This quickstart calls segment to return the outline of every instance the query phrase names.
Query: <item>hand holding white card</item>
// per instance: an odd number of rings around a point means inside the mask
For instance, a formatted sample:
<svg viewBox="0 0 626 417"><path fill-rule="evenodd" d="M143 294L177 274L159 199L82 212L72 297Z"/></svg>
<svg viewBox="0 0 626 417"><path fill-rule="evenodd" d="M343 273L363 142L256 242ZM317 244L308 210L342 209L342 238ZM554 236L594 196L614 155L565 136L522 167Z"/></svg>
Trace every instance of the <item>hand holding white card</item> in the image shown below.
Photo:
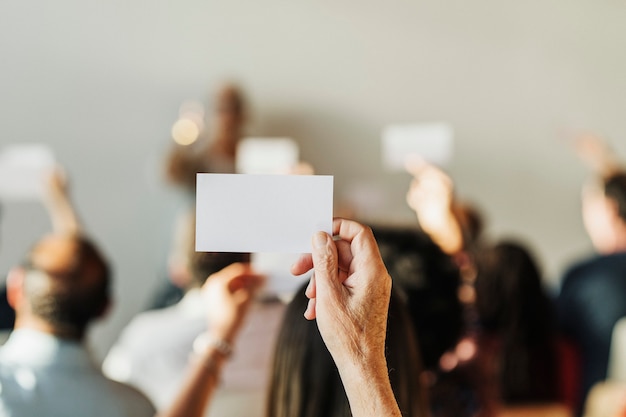
<svg viewBox="0 0 626 417"><path fill-rule="evenodd" d="M309 253L311 249L311 236L318 231L332 232L333 193L333 176L213 174L198 174L196 196L196 251Z"/></svg>

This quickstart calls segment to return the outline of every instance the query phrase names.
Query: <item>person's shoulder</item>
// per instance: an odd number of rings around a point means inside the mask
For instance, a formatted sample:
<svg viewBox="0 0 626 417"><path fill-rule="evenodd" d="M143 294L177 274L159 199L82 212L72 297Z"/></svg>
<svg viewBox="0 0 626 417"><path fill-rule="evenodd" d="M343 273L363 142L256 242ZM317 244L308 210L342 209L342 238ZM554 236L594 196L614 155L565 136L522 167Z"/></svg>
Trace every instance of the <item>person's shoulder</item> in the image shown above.
<svg viewBox="0 0 626 417"><path fill-rule="evenodd" d="M112 380L106 379L115 397L116 402L123 408L128 416L135 416L139 417L148 416L152 417L156 414L156 409L147 396L137 389L129 385Z"/></svg>
<svg viewBox="0 0 626 417"><path fill-rule="evenodd" d="M578 290L583 291L591 287L596 287L602 282L608 282L615 283L622 280L626 277L626 253L619 253L607 255L595 255L578 262L565 271L561 284L561 293Z"/></svg>
<svg viewBox="0 0 626 417"><path fill-rule="evenodd" d="M577 261L575 262L567 268L563 276L563 282L567 282L569 281L583 279L590 275L591 272L598 268L598 266L602 264L603 260L601 259L604 257L597 255L593 255Z"/></svg>
<svg viewBox="0 0 626 417"><path fill-rule="evenodd" d="M175 321L178 316L176 305L164 308L144 311L139 313L133 317L124 329L122 334L123 338L139 338L144 339L146 333L154 332L158 333L162 333L164 328L172 321Z"/></svg>
<svg viewBox="0 0 626 417"><path fill-rule="evenodd" d="M595 255L582 260L576 263L568 269L564 275L564 279L585 277L595 275L599 273L610 272L616 271L617 272L626 271L626 252L622 252L618 253L605 255Z"/></svg>

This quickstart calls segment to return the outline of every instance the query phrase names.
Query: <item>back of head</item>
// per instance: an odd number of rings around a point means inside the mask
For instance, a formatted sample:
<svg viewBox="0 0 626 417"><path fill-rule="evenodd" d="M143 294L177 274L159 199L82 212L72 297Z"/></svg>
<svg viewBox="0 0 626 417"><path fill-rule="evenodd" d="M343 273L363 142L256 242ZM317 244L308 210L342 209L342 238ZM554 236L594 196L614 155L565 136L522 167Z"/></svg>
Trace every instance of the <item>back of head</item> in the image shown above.
<svg viewBox="0 0 626 417"><path fill-rule="evenodd" d="M190 260L189 264L192 277L192 286L201 286L209 276L234 263L250 263L250 253L219 252L197 252L193 251L190 255Z"/></svg>
<svg viewBox="0 0 626 417"><path fill-rule="evenodd" d="M542 288L540 272L532 256L521 244L510 241L503 241L484 251L479 260L479 271L476 282L477 300L477 306L481 320L485 326L491 329L498 330L527 323L530 318L544 321L544 317L529 316L536 308L540 308L537 303L543 304L546 297Z"/></svg>
<svg viewBox="0 0 626 417"><path fill-rule="evenodd" d="M615 203L618 217L626 224L626 172L618 172L605 179L604 184L604 191L605 197L609 199Z"/></svg>
<svg viewBox="0 0 626 417"><path fill-rule="evenodd" d="M349 404L336 366L322 339L315 322L305 320L302 315L306 308L308 301L303 288L299 290L287 309L279 336L277 340L267 404L267 417L351 417ZM397 293L393 292L389 309L386 355L392 386L403 416L427 416L426 399L418 381L421 370L418 349L405 305L398 297Z"/></svg>
<svg viewBox="0 0 626 417"><path fill-rule="evenodd" d="M83 237L58 235L53 235L42 238L28 254L24 267L23 293L28 303L29 314L46 322L61 334L77 338L82 338L89 323L103 314L109 302L110 290L110 271L107 263L93 243Z"/></svg>
<svg viewBox="0 0 626 417"><path fill-rule="evenodd" d="M215 101L215 110L217 114L227 114L240 120L242 120L245 114L245 107L246 105L244 96L242 91L238 86L233 83L224 83L219 89L216 94Z"/></svg>
<svg viewBox="0 0 626 417"><path fill-rule="evenodd" d="M382 258L395 286L402 289L407 296L408 310L416 331L424 367L428 369L438 369L440 357L447 351L455 346L461 336L463 328L462 306L457 295L460 279L459 270L450 256L446 254L424 233L408 228L372 226Z"/></svg>
<svg viewBox="0 0 626 417"><path fill-rule="evenodd" d="M556 328L552 305L542 286L540 272L532 256L524 246L514 242L504 241L487 250L480 259L476 284L476 303L480 320L487 334L496 335L502 342L502 347L500 363L500 378L502 400L508 403L555 401L558 387L555 346Z"/></svg>

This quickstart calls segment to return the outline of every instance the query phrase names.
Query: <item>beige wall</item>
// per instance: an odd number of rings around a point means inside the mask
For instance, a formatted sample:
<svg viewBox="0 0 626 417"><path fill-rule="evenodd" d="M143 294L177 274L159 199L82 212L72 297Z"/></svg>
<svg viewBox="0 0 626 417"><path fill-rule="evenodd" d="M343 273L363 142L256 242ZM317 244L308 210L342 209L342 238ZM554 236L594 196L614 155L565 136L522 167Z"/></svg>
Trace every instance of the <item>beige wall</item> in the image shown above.
<svg viewBox="0 0 626 417"><path fill-rule="evenodd" d="M579 220L578 188L586 173L558 137L561 131L574 128L595 129L609 136L622 155L626 155L626 126L622 113L626 106L626 6L619 1L541 0L514 3L494 0L456 1L229 1L77 1L37 2L25 0L0 2L0 143L42 141L50 144L71 174L74 195L90 231L99 239L116 266L118 302L111 318L94 332L102 352L122 325L144 305L161 269L169 228L178 203L171 192L164 189L158 177L158 165L180 102L187 98L203 99L218 80L229 75L241 81L249 93L254 112L250 133L293 136L300 143L304 158L315 165L319 173L334 174L339 201L355 186L379 196L381 206L367 211L372 219L397 223L414 222L403 201L410 178L403 173L384 173L379 162L379 133L386 123L447 120L457 129L455 159L450 169L463 195L479 202L488 214L493 235L518 234L535 246L553 284L568 261L590 248ZM39 206L25 203L4 205L0 266L4 271L49 224Z"/></svg>

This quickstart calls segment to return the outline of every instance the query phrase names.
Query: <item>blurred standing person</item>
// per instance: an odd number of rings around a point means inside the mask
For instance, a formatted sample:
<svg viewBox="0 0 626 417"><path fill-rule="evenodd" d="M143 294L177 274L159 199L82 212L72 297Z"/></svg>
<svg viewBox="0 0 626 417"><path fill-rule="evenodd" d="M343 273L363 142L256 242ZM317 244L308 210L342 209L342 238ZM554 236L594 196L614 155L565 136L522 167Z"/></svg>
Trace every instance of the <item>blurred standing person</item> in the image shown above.
<svg viewBox="0 0 626 417"><path fill-rule="evenodd" d="M160 308L175 304L184 296L184 289L190 284L186 280L189 275L184 273L187 268L187 246L193 237L193 225L195 213L195 186L197 173L235 173L235 167L237 147L244 133L247 116L246 100L241 88L232 83L223 83L215 95L213 111L204 128L204 112L196 113L193 121L196 130L190 140L181 144L175 140L165 160L165 173L167 181L182 191L184 202L174 223L167 264L167 273L168 279L157 291L149 307Z"/></svg>
<svg viewBox="0 0 626 417"><path fill-rule="evenodd" d="M195 193L195 178L197 172L212 173L234 173L236 153L239 141L243 135L246 118L246 103L241 89L232 83L223 84L216 94L214 112L208 123L208 129L198 132L198 139L189 144L183 145L176 143L171 150L166 163L166 171L167 179L173 184L188 189L191 193Z"/></svg>
<svg viewBox="0 0 626 417"><path fill-rule="evenodd" d="M583 223L597 254L571 267L564 275L558 300L559 321L563 330L577 345L581 352L582 384L580 388L580 400L584 401L592 385L606 378L613 329L618 320L626 315L626 172L616 172L601 180L585 185L582 195L582 207Z"/></svg>

